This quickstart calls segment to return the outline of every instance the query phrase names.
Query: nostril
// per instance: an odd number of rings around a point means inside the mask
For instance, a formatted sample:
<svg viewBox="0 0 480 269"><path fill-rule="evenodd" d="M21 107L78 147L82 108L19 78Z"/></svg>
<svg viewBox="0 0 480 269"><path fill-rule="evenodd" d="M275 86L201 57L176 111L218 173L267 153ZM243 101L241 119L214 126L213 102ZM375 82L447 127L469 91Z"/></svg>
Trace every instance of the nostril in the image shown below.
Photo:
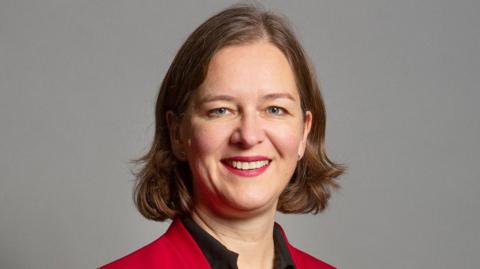
<svg viewBox="0 0 480 269"><path fill-rule="evenodd" d="M247 148L255 145L264 141L265 135L262 125L258 123L257 113L252 111L251 113L246 113L244 112L242 116L240 121L238 121L238 125L231 137L231 142L242 147Z"/></svg>
<svg viewBox="0 0 480 269"><path fill-rule="evenodd" d="M240 144L246 146L252 146L262 142L263 141L262 136L254 133L244 132L240 132L236 141L237 144Z"/></svg>

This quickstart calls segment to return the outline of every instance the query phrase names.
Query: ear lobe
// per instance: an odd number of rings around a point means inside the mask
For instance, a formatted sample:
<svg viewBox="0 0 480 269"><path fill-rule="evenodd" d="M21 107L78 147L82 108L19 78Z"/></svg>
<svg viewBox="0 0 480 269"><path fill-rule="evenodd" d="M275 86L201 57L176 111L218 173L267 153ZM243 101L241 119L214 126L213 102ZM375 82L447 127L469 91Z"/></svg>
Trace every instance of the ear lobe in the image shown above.
<svg viewBox="0 0 480 269"><path fill-rule="evenodd" d="M173 153L177 159L183 161L186 159L185 154L184 146L181 138L180 131L180 120L175 114L173 111L168 111L165 116L169 132L170 142Z"/></svg>

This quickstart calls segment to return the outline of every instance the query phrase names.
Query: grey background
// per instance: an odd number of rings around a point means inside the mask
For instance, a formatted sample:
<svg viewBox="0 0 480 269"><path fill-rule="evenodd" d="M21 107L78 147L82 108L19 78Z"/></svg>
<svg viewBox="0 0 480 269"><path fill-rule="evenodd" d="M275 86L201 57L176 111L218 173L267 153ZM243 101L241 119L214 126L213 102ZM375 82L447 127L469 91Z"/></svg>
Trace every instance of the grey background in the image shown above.
<svg viewBox="0 0 480 269"><path fill-rule="evenodd" d="M350 170L341 180L342 189L334 193L330 207L320 215L277 216L293 243L314 255L341 268L480 268L480 171L480 109L477 104L480 100L479 78L480 74L480 2L475 0L323 1L264 1L265 6L288 16L317 69L328 111L327 146L333 159L347 164ZM190 32L208 17L235 1L132 1L0 0L0 268L92 268L122 256L158 237L169 224L146 221L135 210L131 197L133 178L129 161L145 152L152 138L154 101L163 76L175 53Z"/></svg>

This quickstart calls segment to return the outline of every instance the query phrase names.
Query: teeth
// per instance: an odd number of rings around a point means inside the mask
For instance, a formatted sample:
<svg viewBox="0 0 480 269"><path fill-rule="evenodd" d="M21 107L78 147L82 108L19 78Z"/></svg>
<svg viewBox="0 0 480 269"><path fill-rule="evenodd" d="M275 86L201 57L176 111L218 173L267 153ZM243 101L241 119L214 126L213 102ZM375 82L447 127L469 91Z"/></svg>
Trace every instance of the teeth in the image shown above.
<svg viewBox="0 0 480 269"><path fill-rule="evenodd" d="M235 161L231 161L230 163L233 167L238 169L245 170L257 169L262 167L268 164L269 162L268 160L264 160L262 161L247 162Z"/></svg>

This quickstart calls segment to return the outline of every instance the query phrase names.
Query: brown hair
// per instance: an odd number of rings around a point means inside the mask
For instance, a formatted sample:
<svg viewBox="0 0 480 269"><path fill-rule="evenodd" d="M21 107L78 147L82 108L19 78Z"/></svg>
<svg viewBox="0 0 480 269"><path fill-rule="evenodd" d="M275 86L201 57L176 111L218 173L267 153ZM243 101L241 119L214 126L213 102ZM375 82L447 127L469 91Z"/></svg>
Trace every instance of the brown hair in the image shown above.
<svg viewBox="0 0 480 269"><path fill-rule="evenodd" d="M284 19L272 13L251 5L236 5L218 13L199 26L188 38L177 53L162 83L156 104L155 117L155 133L153 143L148 153L137 161L142 167L136 174L137 179L134 194L135 203L142 215L149 219L161 221L180 215L190 214L192 207L192 178L188 164L175 158L172 149L166 119L166 112L171 111L180 116L187 107L191 95L202 83L206 77L209 63L215 53L225 46L250 43L260 40L266 40L280 49L287 58L294 71L303 111L312 111L313 120L304 156L299 162L289 183L280 196L277 210L286 213L317 213L326 207L332 187L338 186L334 179L343 173L344 167L330 161L326 154L324 139L325 135L325 108L313 70L301 46Z"/></svg>

